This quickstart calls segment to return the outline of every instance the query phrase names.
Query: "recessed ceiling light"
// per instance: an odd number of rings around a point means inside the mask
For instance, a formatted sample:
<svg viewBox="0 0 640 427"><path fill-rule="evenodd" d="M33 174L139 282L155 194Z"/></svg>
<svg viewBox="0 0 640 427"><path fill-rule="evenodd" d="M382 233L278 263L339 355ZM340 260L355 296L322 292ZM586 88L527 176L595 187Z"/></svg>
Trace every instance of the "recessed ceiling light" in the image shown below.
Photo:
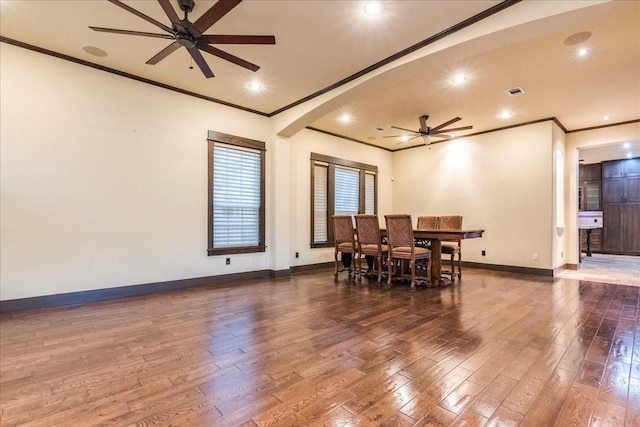
<svg viewBox="0 0 640 427"><path fill-rule="evenodd" d="M405 142L409 140L409 136L407 135L403 135L400 137L400 141L403 142Z"/></svg>
<svg viewBox="0 0 640 427"><path fill-rule="evenodd" d="M499 115L500 118L505 119L511 117L513 115L510 111L504 110Z"/></svg>
<svg viewBox="0 0 640 427"><path fill-rule="evenodd" d="M250 89L253 91L259 91L262 89L262 85L258 82L257 81L253 81L248 84L249 89Z"/></svg>
<svg viewBox="0 0 640 427"><path fill-rule="evenodd" d="M466 80L466 76L462 74L456 74L451 80L452 83L456 85L458 85L464 83Z"/></svg>
<svg viewBox="0 0 640 427"><path fill-rule="evenodd" d="M83 46L82 49L87 53L94 56L101 57L105 57L108 55L107 52L99 48L92 46Z"/></svg>
<svg viewBox="0 0 640 427"><path fill-rule="evenodd" d="M381 2L377 1L372 1L367 3L364 7L364 11L367 15L372 16L373 16L377 15L381 13L383 8Z"/></svg>
<svg viewBox="0 0 640 427"><path fill-rule="evenodd" d="M625 142L623 145L623 148L627 149L631 147L631 144L629 142Z"/></svg>
<svg viewBox="0 0 640 427"><path fill-rule="evenodd" d="M610 120L611 116L610 118L610 115L604 115L603 118L604 121L606 121Z"/></svg>
<svg viewBox="0 0 640 427"><path fill-rule="evenodd" d="M340 116L340 121L347 123L351 121L351 116L348 114L344 114Z"/></svg>
<svg viewBox="0 0 640 427"><path fill-rule="evenodd" d="M632 158L632 153L628 152L630 153L627 153L626 157L628 158Z"/></svg>
<svg viewBox="0 0 640 427"><path fill-rule="evenodd" d="M583 48L578 49L577 54L578 56L583 57L588 55L589 51L588 49L583 47Z"/></svg>

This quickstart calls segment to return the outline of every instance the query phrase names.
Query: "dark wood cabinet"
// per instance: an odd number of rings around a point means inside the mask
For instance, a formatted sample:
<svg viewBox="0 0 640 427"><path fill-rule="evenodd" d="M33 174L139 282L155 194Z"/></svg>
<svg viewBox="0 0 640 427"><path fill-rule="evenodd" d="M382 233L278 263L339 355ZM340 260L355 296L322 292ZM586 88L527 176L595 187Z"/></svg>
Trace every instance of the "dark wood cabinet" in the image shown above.
<svg viewBox="0 0 640 427"><path fill-rule="evenodd" d="M595 164L579 165L578 206L580 212L594 212L602 210L602 168L600 162ZM592 252L601 252L602 233L601 229L588 230L590 236ZM587 252L587 230L580 230L580 244L582 252Z"/></svg>
<svg viewBox="0 0 640 427"><path fill-rule="evenodd" d="M594 164L580 165L579 170L579 184L578 188L579 202L579 211L598 211L602 210L602 197L601 199L602 187L601 180L602 174L601 163Z"/></svg>
<svg viewBox="0 0 640 427"><path fill-rule="evenodd" d="M602 189L603 223L602 247L603 252L640 255L640 158L602 162Z"/></svg>

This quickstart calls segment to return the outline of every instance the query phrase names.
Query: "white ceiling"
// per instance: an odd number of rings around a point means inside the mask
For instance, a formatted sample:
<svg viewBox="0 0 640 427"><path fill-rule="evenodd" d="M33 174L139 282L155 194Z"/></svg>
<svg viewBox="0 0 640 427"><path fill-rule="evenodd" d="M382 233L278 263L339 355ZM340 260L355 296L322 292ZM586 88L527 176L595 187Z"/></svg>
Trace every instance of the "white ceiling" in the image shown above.
<svg viewBox="0 0 640 427"><path fill-rule="evenodd" d="M335 85L338 89L304 125L393 150L424 143L420 137L400 146L398 138L381 138L402 133L387 127L391 125L418 130L418 116L428 114L431 128L456 116L463 118L452 127L473 125L473 130L459 134L468 134L555 117L568 131L640 119L640 1L596 2L572 1L520 2L421 49L378 68L374 65L501 3L497 1L383 1L383 13L373 17L363 14L364 1L322 0L245 0L212 26L205 34L246 34L275 35L277 45L218 45L222 49L262 67L255 73L205 53L205 57L216 77L205 79L182 47L153 67L144 63L171 42L163 39L95 32L88 25L160 33L161 29L107 1L0 0L0 36L269 115ZM149 0L127 0L123 2L166 25L171 25L158 2ZM566 46L565 38L582 31L592 32L592 36L580 45ZM189 20L193 22L216 2L198 0ZM373 72L348 85L336 84L372 66ZM83 51L83 46L93 46L108 52L106 57L95 57ZM451 86L450 77L461 72L468 76L464 86ZM250 92L246 85L255 79L265 87L261 93ZM526 93L512 98L506 91L517 86ZM577 46L591 49L585 58L575 56ZM504 108L515 113L508 120L497 118ZM354 118L346 124L337 119L346 112ZM608 123L601 120L604 114L612 116Z"/></svg>

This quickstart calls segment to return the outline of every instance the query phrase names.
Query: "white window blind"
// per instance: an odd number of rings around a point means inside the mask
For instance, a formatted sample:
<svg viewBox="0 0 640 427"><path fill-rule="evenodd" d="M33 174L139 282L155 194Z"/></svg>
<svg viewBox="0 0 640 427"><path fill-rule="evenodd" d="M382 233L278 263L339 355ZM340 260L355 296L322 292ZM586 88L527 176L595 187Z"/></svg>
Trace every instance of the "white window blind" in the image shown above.
<svg viewBox="0 0 640 427"><path fill-rule="evenodd" d="M335 204L334 211L336 215L357 215L359 211L360 196L359 198L360 182L360 171L351 169L335 166Z"/></svg>
<svg viewBox="0 0 640 427"><path fill-rule="evenodd" d="M365 176L365 214L375 214L375 174L366 171Z"/></svg>
<svg viewBox="0 0 640 427"><path fill-rule="evenodd" d="M327 189L328 165L314 164L314 180L313 185L314 189L313 200L313 243L328 242L328 233L327 220L328 216Z"/></svg>
<svg viewBox="0 0 640 427"><path fill-rule="evenodd" d="M261 174L261 151L215 143L213 154L213 248L257 246L260 241Z"/></svg>

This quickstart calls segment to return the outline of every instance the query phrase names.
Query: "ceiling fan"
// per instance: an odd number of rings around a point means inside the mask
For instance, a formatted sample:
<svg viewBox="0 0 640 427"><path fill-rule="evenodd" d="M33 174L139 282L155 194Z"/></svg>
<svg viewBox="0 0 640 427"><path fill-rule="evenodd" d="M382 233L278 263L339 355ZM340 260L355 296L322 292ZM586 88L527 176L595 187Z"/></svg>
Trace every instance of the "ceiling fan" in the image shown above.
<svg viewBox="0 0 640 427"><path fill-rule="evenodd" d="M426 120L430 117L427 115L419 116L420 128L416 131L395 126L388 126L392 128L409 132L415 136L411 137L401 141L397 144L402 144L410 141L418 137L422 137L426 145L433 143L432 142L429 137L443 138L441 140L433 142L434 143L442 142L442 141L454 138L456 136L449 134L453 132L472 129L474 126L463 126L463 127L444 129L448 126L460 120L460 117L456 117L435 127L431 128L426 125ZM391 138L406 137L409 135L394 135L390 136L383 136L383 138Z"/></svg>
<svg viewBox="0 0 640 427"><path fill-rule="evenodd" d="M154 65L181 47L185 47L202 72L207 78L215 77L200 51L204 51L252 71L257 71L260 67L245 60L210 45L213 44L275 44L275 37L271 35L208 35L203 33L239 4L243 0L219 0L193 23L188 20L188 14L193 10L195 5L194 0L177 0L178 6L184 13L184 18L180 19L169 0L157 0L171 22L172 28L142 13L119 0L107 0L112 3L164 30L168 34L162 34L88 26L95 31L166 39L174 41L148 60L146 64Z"/></svg>

